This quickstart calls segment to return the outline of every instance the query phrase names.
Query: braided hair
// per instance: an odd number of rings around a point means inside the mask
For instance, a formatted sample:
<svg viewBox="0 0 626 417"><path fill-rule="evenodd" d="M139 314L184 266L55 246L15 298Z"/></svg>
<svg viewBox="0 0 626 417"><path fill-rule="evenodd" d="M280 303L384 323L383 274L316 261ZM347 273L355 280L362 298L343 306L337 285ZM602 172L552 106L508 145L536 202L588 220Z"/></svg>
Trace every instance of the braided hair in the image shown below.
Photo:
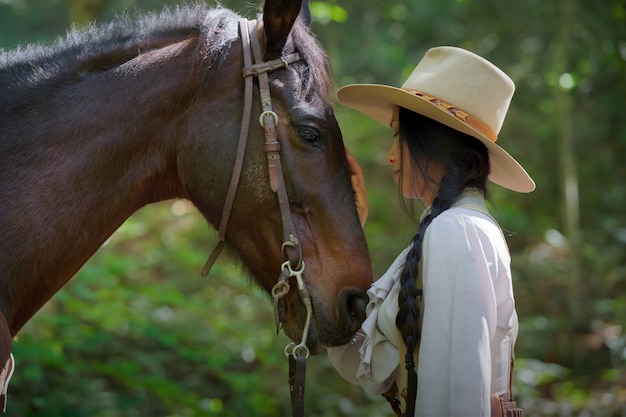
<svg viewBox="0 0 626 417"><path fill-rule="evenodd" d="M406 161L402 152L409 151L411 171L422 177L425 185L437 182L427 173L427 166L430 161L443 165L443 176L439 182L430 210L419 223L418 231L411 240L411 248L408 252L400 276L400 291L398 299L399 310L395 321L407 349L406 365L409 377L407 389L410 400L413 392L413 400L407 403L407 416L413 416L415 393L417 389L417 376L414 368L413 353L419 344L420 334L420 314L417 299L423 289L417 288L416 281L422 256L422 245L426 229L437 216L452 206L466 188L478 189L487 198L486 182L490 171L488 151L485 145L477 139L407 109L399 108L399 121L400 161ZM403 207L407 210L406 203L403 199ZM402 177L398 183L402 185Z"/></svg>

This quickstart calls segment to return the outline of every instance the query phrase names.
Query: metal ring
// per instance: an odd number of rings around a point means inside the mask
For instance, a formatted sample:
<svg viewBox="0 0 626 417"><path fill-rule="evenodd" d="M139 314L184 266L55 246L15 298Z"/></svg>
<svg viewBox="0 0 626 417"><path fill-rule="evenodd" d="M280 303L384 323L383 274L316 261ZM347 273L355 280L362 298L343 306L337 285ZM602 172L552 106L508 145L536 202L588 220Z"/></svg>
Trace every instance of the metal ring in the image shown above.
<svg viewBox="0 0 626 417"><path fill-rule="evenodd" d="M292 354L293 350L297 344L295 342L291 342L285 346L284 351L285 356L288 357Z"/></svg>
<svg viewBox="0 0 626 417"><path fill-rule="evenodd" d="M266 116L272 116L274 120L274 124L277 125L278 123L278 116L275 112L271 111L263 111L259 117L259 122L262 127L265 128L265 124L264 119Z"/></svg>
<svg viewBox="0 0 626 417"><path fill-rule="evenodd" d="M292 234L289 235L289 240L282 243L281 248L283 255L289 259L289 257L285 249L288 247L296 248L298 251L298 262L296 268L301 271L303 268L302 263L303 265L303 259L302 248L299 243L298 239ZM290 270L293 271L293 270L290 265Z"/></svg>
<svg viewBox="0 0 626 417"><path fill-rule="evenodd" d="M300 345L295 346L291 354L294 358L298 356L299 356L299 352L300 348L302 351L300 354L302 354L306 357L304 358L308 358L310 353L308 348L307 346L303 344L298 344Z"/></svg>
<svg viewBox="0 0 626 417"><path fill-rule="evenodd" d="M303 354L306 358L308 358L310 354L310 352L307 346L303 343L298 344L294 342L290 342L286 347L285 346L284 353L286 357L292 356L295 358L297 357L299 353Z"/></svg>
<svg viewBox="0 0 626 417"><path fill-rule="evenodd" d="M272 293L273 298L281 298L285 296L289 291L290 290L290 286L287 280L285 279L280 279L274 286L271 290L271 295Z"/></svg>
<svg viewBox="0 0 626 417"><path fill-rule="evenodd" d="M295 247L299 245L298 239L292 234L289 235L289 240L286 241L282 243L281 247L281 251L285 254L285 249L287 246L291 247Z"/></svg>

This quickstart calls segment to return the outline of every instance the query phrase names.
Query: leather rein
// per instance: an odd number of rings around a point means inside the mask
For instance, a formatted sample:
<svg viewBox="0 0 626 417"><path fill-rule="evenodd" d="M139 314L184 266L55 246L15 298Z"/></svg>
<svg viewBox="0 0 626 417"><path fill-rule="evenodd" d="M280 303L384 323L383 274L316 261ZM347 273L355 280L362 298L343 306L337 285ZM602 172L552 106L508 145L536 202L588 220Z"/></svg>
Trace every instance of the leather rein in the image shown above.
<svg viewBox="0 0 626 417"><path fill-rule="evenodd" d="M284 320L284 297L290 290L289 278L293 277L296 281L300 298L306 308L307 314L300 344L293 342L286 346L284 352L289 360L289 379L293 417L300 417L304 415L304 386L306 370L306 360L310 354L306 344L312 316L312 306L310 296L302 277L305 265L302 256L302 251L293 222L280 159L280 143L277 139L276 126L279 121L278 115L272 110L268 73L280 69L287 68L289 64L302 60L302 56L297 52L269 61L264 61L259 41L256 20L241 19L239 23L240 35L242 42L244 66L242 70L244 81L244 101L241 127L235 162L223 208L218 231L218 244L211 254L202 271L202 277L207 275L225 245L226 231L242 170L250 124L253 92L253 78L258 77L262 112L258 119L265 132L265 148L268 164L270 188L277 194L281 216L283 235L281 251L286 260L281 264L279 279L271 291L274 302L275 319L278 333Z"/></svg>

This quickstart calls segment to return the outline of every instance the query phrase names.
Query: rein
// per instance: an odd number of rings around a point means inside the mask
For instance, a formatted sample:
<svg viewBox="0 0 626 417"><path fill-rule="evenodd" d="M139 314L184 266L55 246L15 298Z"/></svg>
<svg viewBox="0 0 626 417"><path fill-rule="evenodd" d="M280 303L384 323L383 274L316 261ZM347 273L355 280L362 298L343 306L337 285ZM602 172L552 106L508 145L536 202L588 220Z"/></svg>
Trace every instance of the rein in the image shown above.
<svg viewBox="0 0 626 417"><path fill-rule="evenodd" d="M242 70L244 81L244 100L241 129L230 183L224 204L218 232L219 241L202 270L201 275L207 276L225 244L226 230L240 179L250 126L252 101L253 77L258 77L262 112L258 119L265 132L265 149L267 156L270 187L277 195L281 216L283 235L281 251L286 260L282 263L278 280L271 292L273 298L275 318L278 333L284 320L284 297L290 290L289 279L293 277L297 284L299 296L307 312L301 343L290 342L283 351L289 360L289 379L293 417L300 417L304 415L304 389L306 370L306 360L310 354L306 344L312 316L312 305L309 293L302 277L305 265L302 256L302 252L293 221L286 189L280 157L280 143L277 139L276 126L279 121L278 115L272 110L268 73L280 69L287 68L289 64L302 60L302 56L296 52L271 61L264 61L258 38L256 20L241 19L239 25L242 42L244 66Z"/></svg>

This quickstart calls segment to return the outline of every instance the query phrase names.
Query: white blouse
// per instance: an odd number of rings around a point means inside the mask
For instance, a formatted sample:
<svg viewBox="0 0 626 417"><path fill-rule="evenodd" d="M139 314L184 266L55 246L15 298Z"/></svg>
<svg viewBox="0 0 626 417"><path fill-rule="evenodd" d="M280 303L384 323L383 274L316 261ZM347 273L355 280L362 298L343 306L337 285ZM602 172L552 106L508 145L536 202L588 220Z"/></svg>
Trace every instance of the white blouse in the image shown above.
<svg viewBox="0 0 626 417"><path fill-rule="evenodd" d="M434 219L427 229L423 243L423 278L424 313L419 354L416 416L490 416L490 394L501 394L509 391L510 357L517 333L517 319L513 295L508 247L497 223L488 215L482 196L477 191L466 191L459 201ZM369 394L383 394L395 383L404 387L400 380L398 347L402 340L394 322L398 311L399 276L408 248L402 252L383 276L373 284L369 291L370 301L367 308L367 318L351 343L327 349L330 361L341 375L350 382L361 385Z"/></svg>

